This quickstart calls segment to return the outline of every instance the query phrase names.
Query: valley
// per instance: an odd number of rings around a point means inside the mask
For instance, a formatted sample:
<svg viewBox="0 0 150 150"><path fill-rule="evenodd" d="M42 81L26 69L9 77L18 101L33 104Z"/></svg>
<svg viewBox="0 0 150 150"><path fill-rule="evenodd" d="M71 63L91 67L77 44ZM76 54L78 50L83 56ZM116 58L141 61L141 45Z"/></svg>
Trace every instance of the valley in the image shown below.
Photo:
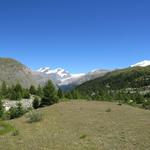
<svg viewBox="0 0 150 150"><path fill-rule="evenodd" d="M30 149L43 150L55 149L56 150L96 150L100 149L104 150L108 150L112 149L117 150L123 149L128 150L147 150L150 146L149 142L150 136L150 121L149 117L150 113L150 65L146 64L143 68L143 63L137 63L136 66L113 70L112 71L104 70L95 70L85 74L71 74L63 69L59 68L53 70L48 67L42 68L37 71L33 71L19 62L15 60L7 58L0 58L0 67L2 70L0 73L0 119L0 149L14 150L19 149L26 150Z"/></svg>

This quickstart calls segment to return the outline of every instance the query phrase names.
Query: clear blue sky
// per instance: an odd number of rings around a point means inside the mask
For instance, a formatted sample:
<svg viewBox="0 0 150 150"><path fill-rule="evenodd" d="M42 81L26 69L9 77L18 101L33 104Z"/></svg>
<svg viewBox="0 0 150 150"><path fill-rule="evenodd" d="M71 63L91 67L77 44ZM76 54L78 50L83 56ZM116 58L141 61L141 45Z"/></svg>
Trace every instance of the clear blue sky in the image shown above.
<svg viewBox="0 0 150 150"><path fill-rule="evenodd" d="M82 72L86 72L92 69L99 68L106 68L110 69L115 68L126 67L132 64L145 59L150 59L150 0L0 0L0 57L11 57L17 59L31 68L36 69L43 66L49 66L53 68L58 67L62 67L74 73Z"/></svg>

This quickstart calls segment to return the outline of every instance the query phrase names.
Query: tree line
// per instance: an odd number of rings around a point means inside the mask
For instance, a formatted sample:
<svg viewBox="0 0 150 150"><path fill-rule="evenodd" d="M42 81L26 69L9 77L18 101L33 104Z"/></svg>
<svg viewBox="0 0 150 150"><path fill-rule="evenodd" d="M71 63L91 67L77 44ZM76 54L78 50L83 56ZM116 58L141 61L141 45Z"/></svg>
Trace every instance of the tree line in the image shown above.
<svg viewBox="0 0 150 150"><path fill-rule="evenodd" d="M17 85L7 86L5 82L3 82L0 88L0 117L2 117L12 119L22 116L24 113L28 112L28 109L23 108L21 101L23 99L33 99L33 101L32 105L34 109L36 109L40 107L43 107L51 105L57 103L58 101L62 101L65 99L77 99L79 98L79 94L76 91L64 92L59 88L60 89L56 89L56 88L50 80L43 86L40 86L36 87L33 85L30 86L30 88L23 88L20 83L15 84ZM6 112L4 107L3 104L3 103L5 99L14 100L18 101L18 102L16 106L9 109L10 110Z"/></svg>

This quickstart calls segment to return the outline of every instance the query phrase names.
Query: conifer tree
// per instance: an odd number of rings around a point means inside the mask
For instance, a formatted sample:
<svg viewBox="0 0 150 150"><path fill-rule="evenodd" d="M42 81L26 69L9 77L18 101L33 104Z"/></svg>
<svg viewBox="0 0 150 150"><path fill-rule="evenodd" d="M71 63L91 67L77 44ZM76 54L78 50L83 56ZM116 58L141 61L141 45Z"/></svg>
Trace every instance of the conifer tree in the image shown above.
<svg viewBox="0 0 150 150"><path fill-rule="evenodd" d="M16 96L16 100L21 100L23 96L23 91L22 87L19 83L17 84L16 85L14 89Z"/></svg>
<svg viewBox="0 0 150 150"><path fill-rule="evenodd" d="M42 98L43 96L43 90L40 85L39 85L37 89L37 95Z"/></svg>
<svg viewBox="0 0 150 150"><path fill-rule="evenodd" d="M2 117L4 113L4 108L2 100L0 98L0 117Z"/></svg>
<svg viewBox="0 0 150 150"><path fill-rule="evenodd" d="M65 94L65 98L69 99L73 99L73 97L71 92L68 92Z"/></svg>
<svg viewBox="0 0 150 150"><path fill-rule="evenodd" d="M7 87L5 81L3 81L1 88L1 93L3 98L6 98L8 94L7 89Z"/></svg>
<svg viewBox="0 0 150 150"><path fill-rule="evenodd" d="M18 116L20 117L21 116L24 114L24 109L21 103L19 102L17 105Z"/></svg>
<svg viewBox="0 0 150 150"><path fill-rule="evenodd" d="M10 100L17 100L16 92L13 90L11 90L9 97Z"/></svg>
<svg viewBox="0 0 150 150"><path fill-rule="evenodd" d="M73 90L72 92L71 90L71 97L74 99L78 99L79 95L77 90Z"/></svg>
<svg viewBox="0 0 150 150"><path fill-rule="evenodd" d="M33 85L31 85L29 90L30 92L31 93L29 94L36 95L37 92L35 86Z"/></svg>
<svg viewBox="0 0 150 150"><path fill-rule="evenodd" d="M61 99L65 96L63 96L63 92L59 87L58 92L58 94L57 94L60 99Z"/></svg>
<svg viewBox="0 0 150 150"><path fill-rule="evenodd" d="M23 98L28 99L30 98L30 94L28 89L23 89Z"/></svg>
<svg viewBox="0 0 150 150"><path fill-rule="evenodd" d="M41 103L41 105L51 105L58 102L58 99L56 90L52 82L49 80L46 84L43 89L43 97Z"/></svg>
<svg viewBox="0 0 150 150"><path fill-rule="evenodd" d="M40 105L40 101L38 97L36 96L34 99L33 103L32 104L34 109L37 109Z"/></svg>
<svg viewBox="0 0 150 150"><path fill-rule="evenodd" d="M13 84L9 90L9 98L12 100L21 100L23 96L23 91L22 87L19 83L14 86Z"/></svg>

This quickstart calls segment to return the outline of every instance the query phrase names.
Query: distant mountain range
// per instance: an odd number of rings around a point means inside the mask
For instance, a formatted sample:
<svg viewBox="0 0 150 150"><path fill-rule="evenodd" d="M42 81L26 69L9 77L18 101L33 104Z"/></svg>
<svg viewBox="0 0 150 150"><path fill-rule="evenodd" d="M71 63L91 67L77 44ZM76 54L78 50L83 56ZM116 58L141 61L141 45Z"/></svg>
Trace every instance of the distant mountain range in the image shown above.
<svg viewBox="0 0 150 150"><path fill-rule="evenodd" d="M36 71L34 71L30 69L26 66L19 62L13 59L9 58L0 58L0 84L4 81L9 85L15 84L17 83L21 83L23 87L28 87L32 84L36 86L39 84L43 85L48 79L52 80L54 84L58 87L60 87L65 90L71 89L88 81L94 80L94 79L102 77L106 75L111 72L113 72L111 70L99 69L94 70L87 73L72 74L67 71L64 69L60 68L52 69L49 67L45 67L41 68ZM140 66L141 67L145 67L150 65L150 61L146 60L141 62L140 62L130 66L131 67L136 67Z"/></svg>
<svg viewBox="0 0 150 150"><path fill-rule="evenodd" d="M85 75L84 73L76 74L72 74L65 70L61 68L51 69L49 68L51 67L44 67L37 70L37 72L38 72L47 76L48 76L55 82L59 85L64 83L66 81L72 79L79 78Z"/></svg>
<svg viewBox="0 0 150 150"><path fill-rule="evenodd" d="M44 67L37 70L37 72L41 73L41 75L49 76L50 79L60 87L65 90L73 88L76 86L81 84L85 82L96 78L104 75L110 71L108 70L99 70L101 69L94 70L90 72L86 73L72 74L67 71L66 71L63 69L62 68L50 69L50 67Z"/></svg>

